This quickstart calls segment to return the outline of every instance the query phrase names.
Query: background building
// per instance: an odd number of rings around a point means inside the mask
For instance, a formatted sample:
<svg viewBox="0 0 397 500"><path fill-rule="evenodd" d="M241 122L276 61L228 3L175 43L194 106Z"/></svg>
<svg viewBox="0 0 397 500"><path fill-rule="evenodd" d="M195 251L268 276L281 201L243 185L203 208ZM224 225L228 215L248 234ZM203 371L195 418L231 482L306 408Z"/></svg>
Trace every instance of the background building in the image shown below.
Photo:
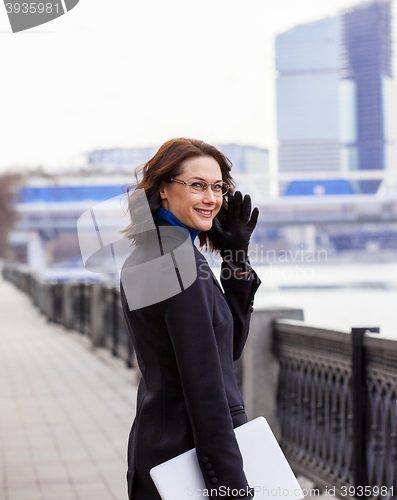
<svg viewBox="0 0 397 500"><path fill-rule="evenodd" d="M268 150L252 146L241 145L233 143L227 144L216 144L215 146L223 152L231 161L233 165L232 174L235 179L237 188L244 192L249 192L256 203L259 203L269 196L269 154ZM89 167L97 169L103 172L111 172L132 174L135 168L149 160L157 151L158 147L151 147L147 148L122 148L98 150L89 153L88 158Z"/></svg>
<svg viewBox="0 0 397 500"><path fill-rule="evenodd" d="M279 74L277 81L277 128L279 144L279 172L302 171L336 170L340 169L339 146L338 86L340 79L340 52L339 48L341 27L339 18L331 18L294 28L276 38L276 67Z"/></svg>
<svg viewBox="0 0 397 500"><path fill-rule="evenodd" d="M119 171L128 171L148 161L157 151L158 147L148 147L146 148L120 148L97 150L93 151L88 154L88 164L109 171L115 169ZM269 162L268 150L256 147L231 143L214 145L219 149L233 162L233 172L239 174L243 173L252 174L267 174Z"/></svg>
<svg viewBox="0 0 397 500"><path fill-rule="evenodd" d="M338 16L296 27L276 37L276 67L279 74L277 81L277 117L279 149L278 160L280 172L313 172L313 179L316 172L341 172L357 170L388 170L396 167L395 144L396 133L395 86L392 63L392 4L388 0L374 3L364 3L345 11ZM357 180L354 186L357 192L374 193L381 180Z"/></svg>

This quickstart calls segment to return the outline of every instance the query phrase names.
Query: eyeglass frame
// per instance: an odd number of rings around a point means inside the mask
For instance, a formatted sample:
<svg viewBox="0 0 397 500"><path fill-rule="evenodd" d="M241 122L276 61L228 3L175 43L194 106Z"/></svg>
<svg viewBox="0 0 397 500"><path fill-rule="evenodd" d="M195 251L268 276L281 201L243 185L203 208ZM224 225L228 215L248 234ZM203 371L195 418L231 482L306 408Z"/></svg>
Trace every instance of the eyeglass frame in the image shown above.
<svg viewBox="0 0 397 500"><path fill-rule="evenodd" d="M215 183L206 183L206 182L202 180L198 180L191 183L186 182L188 181L183 181L175 178L171 178L170 181L174 181L184 185L189 186L191 191L195 194L201 194L206 192L208 188L208 186L214 186L218 184L222 184L222 185L227 187L227 188L226 192L221 194L222 197L226 195L229 191L230 190L230 186L225 182L224 181ZM204 190L205 191L195 193L192 189L191 187L194 182L201 182L207 185L206 186ZM215 196L219 197L220 196L215 193L213 188L212 187L212 192Z"/></svg>

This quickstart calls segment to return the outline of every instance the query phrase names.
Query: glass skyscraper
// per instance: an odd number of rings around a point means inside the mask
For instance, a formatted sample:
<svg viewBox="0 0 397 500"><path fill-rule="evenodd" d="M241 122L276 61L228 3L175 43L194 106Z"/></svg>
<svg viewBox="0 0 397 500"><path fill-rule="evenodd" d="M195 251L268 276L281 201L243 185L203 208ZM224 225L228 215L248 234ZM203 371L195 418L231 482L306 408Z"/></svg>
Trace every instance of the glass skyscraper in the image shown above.
<svg viewBox="0 0 397 500"><path fill-rule="evenodd" d="M364 3L343 12L337 16L296 27L276 37L277 99L277 109L279 152L279 172L287 172L367 170L380 170L392 168L395 162L395 83L393 79L392 54L392 17L390 1L378 1L374 3ZM361 181L359 188L363 192L374 192L378 181Z"/></svg>

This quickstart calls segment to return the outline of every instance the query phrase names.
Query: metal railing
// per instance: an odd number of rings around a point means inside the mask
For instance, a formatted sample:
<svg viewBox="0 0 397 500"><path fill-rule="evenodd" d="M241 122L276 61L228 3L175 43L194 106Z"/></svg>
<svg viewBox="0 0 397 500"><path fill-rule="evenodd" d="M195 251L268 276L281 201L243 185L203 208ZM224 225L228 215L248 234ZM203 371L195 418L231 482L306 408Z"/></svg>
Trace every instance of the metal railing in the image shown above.
<svg viewBox="0 0 397 500"><path fill-rule="evenodd" d="M4 278L12 282L20 289L31 297L33 303L49 321L63 325L65 328L75 330L89 337L95 347L104 346L108 347L113 355L123 358L129 368L135 366L135 355L121 307L119 286L115 283L105 282L96 282L47 280L23 267L5 265L2 270Z"/></svg>
<svg viewBox="0 0 397 500"><path fill-rule="evenodd" d="M336 495L342 498L397 498L397 342L390 340L365 336L366 331L375 329L352 329L351 334L307 326L303 322L291 320L276 320L274 324L276 354L280 364L278 391L278 411L281 430L281 445L294 471L311 479L318 485L329 488L335 488Z"/></svg>

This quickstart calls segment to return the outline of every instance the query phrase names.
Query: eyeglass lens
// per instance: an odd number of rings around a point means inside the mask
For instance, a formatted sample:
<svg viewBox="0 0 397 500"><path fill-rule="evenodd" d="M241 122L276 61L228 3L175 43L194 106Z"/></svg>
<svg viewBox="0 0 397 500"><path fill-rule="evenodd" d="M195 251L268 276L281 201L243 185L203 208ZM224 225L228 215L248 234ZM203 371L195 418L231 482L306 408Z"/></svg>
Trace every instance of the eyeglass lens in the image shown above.
<svg viewBox="0 0 397 500"><path fill-rule="evenodd" d="M202 193L206 191L208 187L209 186L210 186L215 196L221 196L227 193L229 189L228 185L226 183L208 184L202 181L195 181L190 184L190 188L192 192L197 193Z"/></svg>

